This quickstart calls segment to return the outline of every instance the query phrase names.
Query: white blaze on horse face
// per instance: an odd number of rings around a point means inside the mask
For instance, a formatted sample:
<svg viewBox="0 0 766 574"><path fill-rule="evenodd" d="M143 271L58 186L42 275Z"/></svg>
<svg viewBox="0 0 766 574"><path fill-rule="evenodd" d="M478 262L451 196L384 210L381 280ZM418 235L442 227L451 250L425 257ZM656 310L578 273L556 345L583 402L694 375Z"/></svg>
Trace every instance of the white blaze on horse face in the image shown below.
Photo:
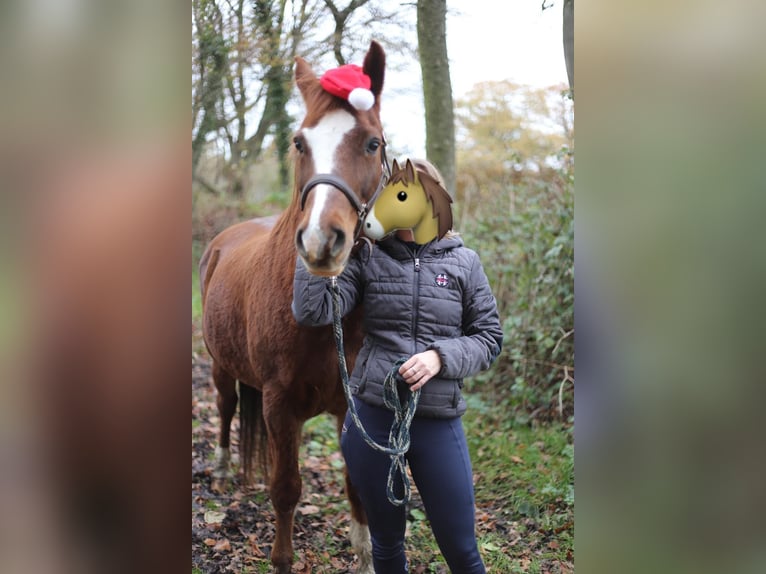
<svg viewBox="0 0 766 574"><path fill-rule="evenodd" d="M331 112L324 116L316 126L301 130L313 156L315 173L332 173L335 165L335 155L346 134L356 126L356 120L348 111L338 109ZM304 232L303 237L304 246L309 253L314 253L321 249L326 240L320 228L320 221L330 193L334 188L325 184L319 184L312 190L313 204L307 228Z"/></svg>

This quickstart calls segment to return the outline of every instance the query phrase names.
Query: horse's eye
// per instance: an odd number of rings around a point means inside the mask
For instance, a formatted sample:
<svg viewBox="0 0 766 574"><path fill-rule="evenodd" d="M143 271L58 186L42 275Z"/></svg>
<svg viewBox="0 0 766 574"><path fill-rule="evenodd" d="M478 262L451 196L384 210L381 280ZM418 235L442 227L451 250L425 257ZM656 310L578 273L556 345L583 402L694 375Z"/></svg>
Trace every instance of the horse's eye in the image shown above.
<svg viewBox="0 0 766 574"><path fill-rule="evenodd" d="M400 191L397 195L397 199L402 202L404 202L407 198L407 193L404 191Z"/></svg>
<svg viewBox="0 0 766 574"><path fill-rule="evenodd" d="M304 154L304 146L302 141L298 136L294 137L293 142L297 151L302 154L303 152Z"/></svg>
<svg viewBox="0 0 766 574"><path fill-rule="evenodd" d="M374 137L369 140L367 144L366 151L371 154L376 152L379 148L381 144L381 140L376 137Z"/></svg>

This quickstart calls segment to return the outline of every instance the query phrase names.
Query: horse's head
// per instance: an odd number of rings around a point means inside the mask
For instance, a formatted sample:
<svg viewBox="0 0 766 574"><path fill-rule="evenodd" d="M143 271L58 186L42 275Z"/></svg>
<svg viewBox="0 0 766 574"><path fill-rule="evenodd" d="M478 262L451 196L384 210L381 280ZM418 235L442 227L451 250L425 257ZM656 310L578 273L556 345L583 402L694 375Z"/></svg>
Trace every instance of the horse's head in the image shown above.
<svg viewBox="0 0 766 574"><path fill-rule="evenodd" d="M445 188L441 176L433 165L424 160L408 160L403 168L394 160L390 179L379 195L364 222L364 232L370 239L379 239L398 229L412 229L416 243L424 244L435 238L442 238L452 226L451 198Z"/></svg>
<svg viewBox="0 0 766 574"><path fill-rule="evenodd" d="M296 81L307 109L306 116L294 138L296 162L295 169L295 184L300 196L302 211L295 238L297 252L310 272L317 275L331 276L339 274L345 266L354 243L366 202L372 198L382 180L385 157L383 133L380 118L380 95L384 81L385 53L379 44L372 42L361 69L370 79L374 103L368 110L358 109L349 104L347 100L325 91L309 65L301 58L296 58Z"/></svg>

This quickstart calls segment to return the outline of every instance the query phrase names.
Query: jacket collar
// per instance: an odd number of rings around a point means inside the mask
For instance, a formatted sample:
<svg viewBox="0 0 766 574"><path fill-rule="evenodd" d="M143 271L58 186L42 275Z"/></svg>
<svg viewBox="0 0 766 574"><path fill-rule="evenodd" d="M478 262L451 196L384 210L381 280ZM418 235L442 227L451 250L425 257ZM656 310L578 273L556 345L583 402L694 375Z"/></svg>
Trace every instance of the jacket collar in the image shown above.
<svg viewBox="0 0 766 574"><path fill-rule="evenodd" d="M406 242L402 241L395 236L391 235L377 242L380 249L393 258L400 260L407 260L412 258L413 254L411 249ZM432 241L419 247L419 258L436 255L448 250L463 246L463 242L460 236L454 236Z"/></svg>

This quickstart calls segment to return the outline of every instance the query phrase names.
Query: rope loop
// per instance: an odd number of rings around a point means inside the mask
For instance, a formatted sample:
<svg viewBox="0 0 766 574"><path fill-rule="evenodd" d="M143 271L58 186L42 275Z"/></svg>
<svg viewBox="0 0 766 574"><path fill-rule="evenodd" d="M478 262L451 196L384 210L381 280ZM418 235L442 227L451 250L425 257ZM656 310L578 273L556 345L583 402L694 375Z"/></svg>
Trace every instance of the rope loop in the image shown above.
<svg viewBox="0 0 766 574"><path fill-rule="evenodd" d="M411 495L411 485L406 471L407 465L406 454L410 447L410 429L421 391L410 392L405 405L401 400L398 389L398 369L408 359L404 358L398 359L384 380L383 398L385 406L394 413L394 419L389 434L388 445L379 444L366 432L358 415L349 384L349 377L345 355L340 307L340 293L336 277L332 277L331 283L333 302L333 328L338 356L339 368L350 415L362 438L373 449L388 455L391 460L387 481L387 498L394 506L401 506L409 502ZM394 485L397 475L401 477L404 493L402 498L397 498L394 492Z"/></svg>

